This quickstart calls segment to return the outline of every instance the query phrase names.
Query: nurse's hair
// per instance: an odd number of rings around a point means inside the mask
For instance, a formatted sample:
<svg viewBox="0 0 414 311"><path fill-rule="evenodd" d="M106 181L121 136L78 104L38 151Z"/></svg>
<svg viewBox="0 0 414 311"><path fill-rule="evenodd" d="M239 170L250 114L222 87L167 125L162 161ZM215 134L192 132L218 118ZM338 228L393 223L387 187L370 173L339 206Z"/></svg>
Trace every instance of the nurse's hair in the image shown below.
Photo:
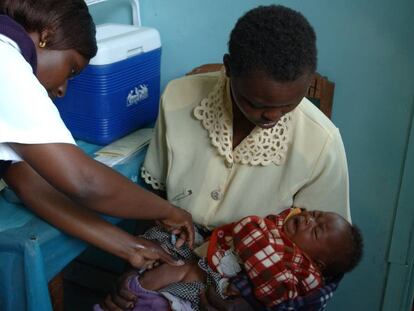
<svg viewBox="0 0 414 311"><path fill-rule="evenodd" d="M229 52L228 63L230 67L232 75L240 76L253 73L252 71L263 71L276 81L283 82L293 81L306 73L312 73L316 70L317 62L316 36L312 27L305 17L300 13L289 8L279 5L272 5L268 6L260 6L249 11L238 20L230 35L230 39L228 43Z"/></svg>
<svg viewBox="0 0 414 311"><path fill-rule="evenodd" d="M7 15L21 25L28 33L35 32L40 34L45 30L47 33L47 40L45 48L52 50L61 50L74 49L88 60L97 54L97 47L95 35L96 33L95 25L84 0L0 0L0 13Z"/></svg>

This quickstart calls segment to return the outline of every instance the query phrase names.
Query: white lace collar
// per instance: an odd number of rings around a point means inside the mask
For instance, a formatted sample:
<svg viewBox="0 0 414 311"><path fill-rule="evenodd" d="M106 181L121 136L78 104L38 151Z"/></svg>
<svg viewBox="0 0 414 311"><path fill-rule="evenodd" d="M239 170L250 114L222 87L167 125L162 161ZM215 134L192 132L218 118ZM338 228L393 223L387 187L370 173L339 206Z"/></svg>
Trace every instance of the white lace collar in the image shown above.
<svg viewBox="0 0 414 311"><path fill-rule="evenodd" d="M224 156L228 165L235 163L266 166L270 164L281 165L284 163L288 149L289 134L291 126L292 112L285 114L273 128L265 129L256 126L248 136L232 151L233 122L229 81L223 70L221 76L212 91L195 108L193 112L196 119L200 120L202 125L209 133L212 145L216 147L220 155Z"/></svg>

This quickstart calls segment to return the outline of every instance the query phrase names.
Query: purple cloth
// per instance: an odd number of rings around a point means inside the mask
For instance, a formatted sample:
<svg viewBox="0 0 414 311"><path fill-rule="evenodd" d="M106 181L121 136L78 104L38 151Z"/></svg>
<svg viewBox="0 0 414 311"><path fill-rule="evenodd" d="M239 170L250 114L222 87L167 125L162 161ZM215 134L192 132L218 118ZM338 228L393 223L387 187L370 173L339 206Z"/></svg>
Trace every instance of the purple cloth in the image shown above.
<svg viewBox="0 0 414 311"><path fill-rule="evenodd" d="M160 293L142 288L140 284L137 276L134 276L129 279L128 288L131 292L135 294L137 297L136 303L132 311L166 311L170 310L170 306L168 300L161 295ZM99 305L95 305L93 308L94 311L104 311Z"/></svg>

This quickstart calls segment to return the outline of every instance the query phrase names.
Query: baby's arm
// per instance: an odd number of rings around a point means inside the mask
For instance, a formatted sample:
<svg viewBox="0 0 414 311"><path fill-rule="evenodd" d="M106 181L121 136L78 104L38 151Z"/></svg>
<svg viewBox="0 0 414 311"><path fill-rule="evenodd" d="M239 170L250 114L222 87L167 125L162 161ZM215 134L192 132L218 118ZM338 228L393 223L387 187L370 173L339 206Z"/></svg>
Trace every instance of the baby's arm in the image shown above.
<svg viewBox="0 0 414 311"><path fill-rule="evenodd" d="M204 272L198 266L197 262L188 262L181 266L172 266L167 264L163 264L151 270L146 271L140 278L140 283L142 287L151 290L156 291L169 285L173 283L181 282L186 283L197 281L205 283L206 281L206 276Z"/></svg>

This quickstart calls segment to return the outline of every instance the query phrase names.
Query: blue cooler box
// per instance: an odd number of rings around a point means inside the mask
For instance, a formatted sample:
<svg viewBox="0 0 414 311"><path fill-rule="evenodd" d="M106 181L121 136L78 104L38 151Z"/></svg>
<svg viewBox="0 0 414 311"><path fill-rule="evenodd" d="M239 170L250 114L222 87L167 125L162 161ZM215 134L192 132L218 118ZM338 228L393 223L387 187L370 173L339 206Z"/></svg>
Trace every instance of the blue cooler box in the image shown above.
<svg viewBox="0 0 414 311"><path fill-rule="evenodd" d="M94 144L105 145L129 133L154 121L157 115L160 92L160 67L161 45L159 33L156 29L131 25L115 24L102 24L97 26L98 53L80 75L69 81L65 98L56 99L55 103L60 112L62 118L74 137Z"/></svg>

